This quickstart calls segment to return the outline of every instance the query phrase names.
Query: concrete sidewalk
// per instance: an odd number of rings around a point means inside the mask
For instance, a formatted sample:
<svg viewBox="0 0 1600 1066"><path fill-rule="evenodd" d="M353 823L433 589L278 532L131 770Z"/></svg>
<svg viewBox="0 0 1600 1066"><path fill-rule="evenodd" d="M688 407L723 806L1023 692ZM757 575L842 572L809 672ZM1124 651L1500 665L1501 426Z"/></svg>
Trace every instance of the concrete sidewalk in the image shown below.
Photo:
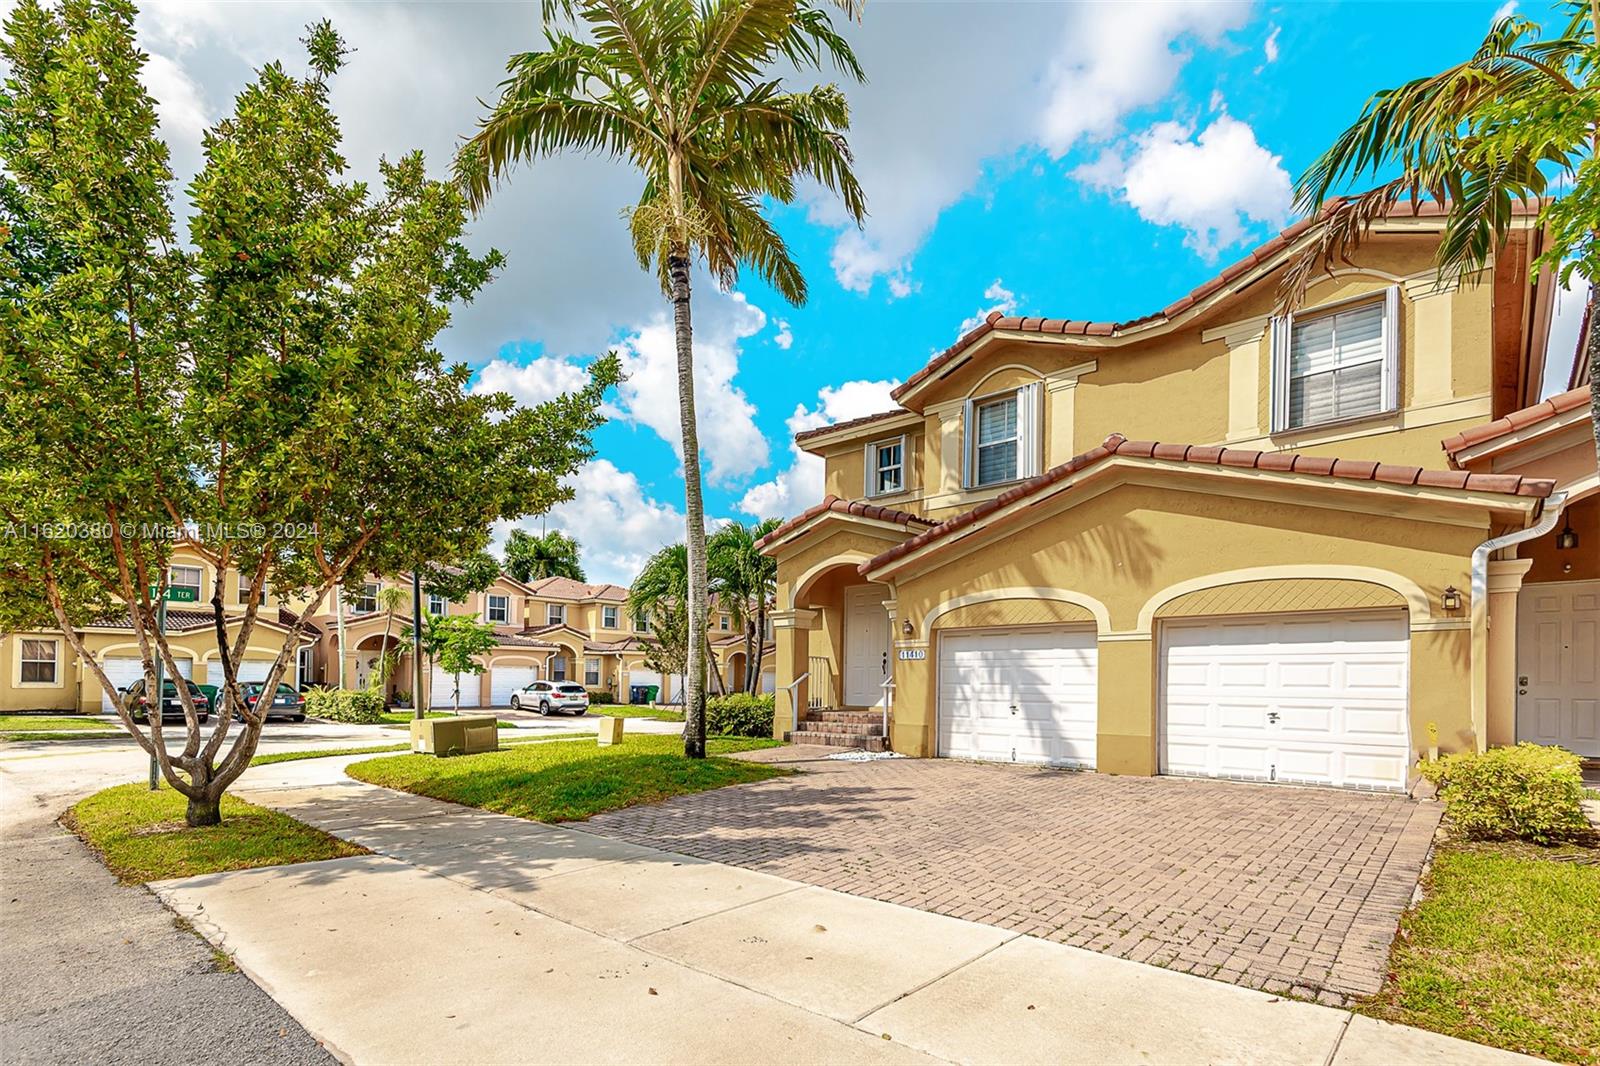
<svg viewBox="0 0 1600 1066"><path fill-rule="evenodd" d="M251 798L374 850L371 856L186 879L153 886L169 904L215 942L330 1050L354 1062L715 1062L725 1061L1196 1062L1337 1064L1530 1062L1520 1056L971 923L561 827L548 826L350 782L342 777L343 758L260 767L241 782Z"/></svg>

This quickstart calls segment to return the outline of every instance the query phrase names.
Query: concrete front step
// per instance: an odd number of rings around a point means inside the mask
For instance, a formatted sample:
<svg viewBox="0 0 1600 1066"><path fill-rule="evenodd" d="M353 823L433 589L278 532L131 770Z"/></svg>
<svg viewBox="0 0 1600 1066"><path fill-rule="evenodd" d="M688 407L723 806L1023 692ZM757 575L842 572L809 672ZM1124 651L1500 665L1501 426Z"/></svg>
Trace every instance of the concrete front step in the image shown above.
<svg viewBox="0 0 1600 1066"><path fill-rule="evenodd" d="M862 710L809 709L802 712L802 720L833 724L882 724L883 717L881 712Z"/></svg>
<svg viewBox="0 0 1600 1066"><path fill-rule="evenodd" d="M821 732L869 735L882 735L882 726L880 721L863 722L843 721L832 719L819 720L811 717L802 717L800 724L801 729Z"/></svg>
<svg viewBox="0 0 1600 1066"><path fill-rule="evenodd" d="M886 750L884 738L880 736L871 736L863 734L828 732L803 729L786 733L784 739L790 743L815 745L880 752Z"/></svg>

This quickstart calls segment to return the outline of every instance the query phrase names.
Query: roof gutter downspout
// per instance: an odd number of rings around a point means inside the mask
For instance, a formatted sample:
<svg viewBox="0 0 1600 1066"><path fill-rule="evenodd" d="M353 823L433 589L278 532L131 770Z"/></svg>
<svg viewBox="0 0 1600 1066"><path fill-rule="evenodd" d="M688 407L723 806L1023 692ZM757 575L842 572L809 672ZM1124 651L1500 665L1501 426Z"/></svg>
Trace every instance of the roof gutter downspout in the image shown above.
<svg viewBox="0 0 1600 1066"><path fill-rule="evenodd" d="M1494 552L1544 536L1553 530L1567 501L1567 492L1556 491L1546 498L1539 519L1532 526L1487 540L1474 549L1471 558L1471 714L1477 750L1481 752L1487 749L1487 658L1488 636L1487 593L1487 568L1490 557Z"/></svg>

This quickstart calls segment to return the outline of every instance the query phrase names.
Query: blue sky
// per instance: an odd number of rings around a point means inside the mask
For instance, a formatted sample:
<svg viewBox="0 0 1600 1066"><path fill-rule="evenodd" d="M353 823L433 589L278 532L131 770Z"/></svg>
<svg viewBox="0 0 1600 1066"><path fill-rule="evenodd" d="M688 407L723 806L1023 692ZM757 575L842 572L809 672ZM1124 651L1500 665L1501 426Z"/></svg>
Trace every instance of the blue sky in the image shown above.
<svg viewBox="0 0 1600 1066"><path fill-rule="evenodd" d="M820 469L789 447L793 430L886 408L887 390L956 338L963 323L990 309L1072 318L1122 319L1159 309L1290 221L1289 184L1379 89L1434 71L1470 53L1502 6L1493 2L1416 4L1201 3L1119 5L868 2L863 24L848 29L871 81L847 88L856 118L851 136L872 215L861 233L843 225L835 205L814 192L773 215L811 283L811 301L795 309L753 278L724 295L702 278L695 306L709 514L720 519L791 513L819 498ZM525 525L566 528L582 542L591 577L626 582L649 551L681 535L682 493L666 304L629 254L619 213L637 192L637 177L602 160L562 159L517 174L474 228L474 243L503 248L511 266L476 305L462 310L443 342L447 354L481 369L480 387L508 389L530 404L573 385L586 362L609 347L619 350L632 377L615 398L613 420L597 433L599 460L575 482L579 499ZM334 91L354 169L367 173L379 155L422 146L437 163L480 111L474 98L490 95L507 50L536 47L536 4L212 3L153 5L140 23L152 83L180 172L197 161L198 132L221 115L253 65L275 56L299 60L294 40L307 20L328 13L358 51Z"/></svg>

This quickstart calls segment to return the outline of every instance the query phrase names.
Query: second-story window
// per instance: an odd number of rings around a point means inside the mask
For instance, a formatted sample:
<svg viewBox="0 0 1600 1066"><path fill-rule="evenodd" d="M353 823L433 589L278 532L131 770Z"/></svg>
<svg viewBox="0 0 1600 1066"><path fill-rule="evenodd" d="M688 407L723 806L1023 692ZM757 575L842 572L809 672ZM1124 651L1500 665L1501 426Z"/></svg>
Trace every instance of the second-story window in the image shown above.
<svg viewBox="0 0 1600 1066"><path fill-rule="evenodd" d="M719 616L719 630L726 631L730 630L730 617L725 614Z"/></svg>
<svg viewBox="0 0 1600 1066"><path fill-rule="evenodd" d="M647 618L643 615L635 615L633 619L633 628L635 633L649 633L649 627Z"/></svg>
<svg viewBox="0 0 1600 1066"><path fill-rule="evenodd" d="M973 488L997 485L1034 476L1039 472L1041 451L1039 427L1041 423L1040 400L1042 389L1037 381L1016 389L968 401L966 418L967 444L965 484Z"/></svg>
<svg viewBox="0 0 1600 1066"><path fill-rule="evenodd" d="M566 617L566 610L565 605L551 603L547 605L547 624L552 625L560 625L565 623Z"/></svg>
<svg viewBox="0 0 1600 1066"><path fill-rule="evenodd" d="M193 594L189 602L197 602L201 601L202 571L201 567L181 565L172 565L169 570L169 590L187 589Z"/></svg>
<svg viewBox="0 0 1600 1066"><path fill-rule="evenodd" d="M604 606L602 610L602 624L605 629L616 629L618 626L618 609L614 606Z"/></svg>
<svg viewBox="0 0 1600 1066"><path fill-rule="evenodd" d="M905 441L902 437L869 445L867 449L867 492L869 496L886 495L901 492L905 487L904 460Z"/></svg>
<svg viewBox="0 0 1600 1066"><path fill-rule="evenodd" d="M355 598L352 607L354 613L374 613L378 608L377 598L379 590L379 584L375 582L368 582L363 584L360 594Z"/></svg>
<svg viewBox="0 0 1600 1066"><path fill-rule="evenodd" d="M508 623L510 617L509 596L497 594L488 594L487 599L486 617L490 623Z"/></svg>
<svg viewBox="0 0 1600 1066"><path fill-rule="evenodd" d="M1397 371L1398 353L1398 287L1392 287L1382 297L1321 311L1285 316L1274 321L1273 338L1274 431L1286 431L1377 415L1398 407Z"/></svg>
<svg viewBox="0 0 1600 1066"><path fill-rule="evenodd" d="M427 610L429 614L436 616L443 616L447 613L449 601L444 596L434 593L429 593L427 597Z"/></svg>

